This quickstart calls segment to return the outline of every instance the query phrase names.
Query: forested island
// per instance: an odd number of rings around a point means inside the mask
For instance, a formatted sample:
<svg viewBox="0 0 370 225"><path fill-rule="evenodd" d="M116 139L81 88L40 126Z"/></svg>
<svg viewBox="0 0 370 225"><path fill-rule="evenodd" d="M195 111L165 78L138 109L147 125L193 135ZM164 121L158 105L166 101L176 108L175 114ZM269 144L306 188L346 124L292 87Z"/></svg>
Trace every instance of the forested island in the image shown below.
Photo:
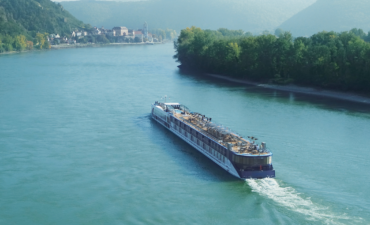
<svg viewBox="0 0 370 225"><path fill-rule="evenodd" d="M180 68L189 69L209 73L219 74L232 77L248 79L255 81L282 84L292 83L307 86L346 91L365 92L370 93L370 41L370 36L359 29L353 29L348 32L320 32L309 37L301 37L293 38L291 33L277 30L275 35L266 33L255 37L250 33L245 33L240 30L234 30L220 29L216 31L212 30L204 30L194 27L183 29L175 45L176 53L175 57L181 64Z"/></svg>

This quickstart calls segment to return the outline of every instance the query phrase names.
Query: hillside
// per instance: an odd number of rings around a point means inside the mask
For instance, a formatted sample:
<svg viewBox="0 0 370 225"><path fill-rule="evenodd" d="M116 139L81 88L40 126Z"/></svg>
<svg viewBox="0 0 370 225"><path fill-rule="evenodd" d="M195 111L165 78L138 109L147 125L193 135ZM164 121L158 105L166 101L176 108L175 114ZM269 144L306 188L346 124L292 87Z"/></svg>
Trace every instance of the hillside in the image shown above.
<svg viewBox="0 0 370 225"><path fill-rule="evenodd" d="M352 29L354 27L363 29L365 32L370 31L370 13L366 10L370 10L370 1L366 0L318 0L318 1L300 12L281 24L280 27L284 30L292 32L294 36L309 36L320 31L334 31L339 32Z"/></svg>
<svg viewBox="0 0 370 225"><path fill-rule="evenodd" d="M62 5L53 2L49 0L0 0L0 34L14 36L19 34L32 35L31 32L50 33L58 33L62 35L70 34L71 30L75 28L84 27L85 25L64 9Z"/></svg>
<svg viewBox="0 0 370 225"><path fill-rule="evenodd" d="M111 27L119 25L135 28L141 27L143 22L147 21L150 28L169 28L179 30L195 25L204 29L217 29L220 27L227 27L230 29L241 29L255 33L259 33L265 30L273 31L278 25L303 9L315 2L315 0L209 0L204 0L200 1L194 0L148 0L150 1L130 2L117 2L95 1L90 2L82 1L61 2L64 7L79 19L96 26L100 26Z"/></svg>

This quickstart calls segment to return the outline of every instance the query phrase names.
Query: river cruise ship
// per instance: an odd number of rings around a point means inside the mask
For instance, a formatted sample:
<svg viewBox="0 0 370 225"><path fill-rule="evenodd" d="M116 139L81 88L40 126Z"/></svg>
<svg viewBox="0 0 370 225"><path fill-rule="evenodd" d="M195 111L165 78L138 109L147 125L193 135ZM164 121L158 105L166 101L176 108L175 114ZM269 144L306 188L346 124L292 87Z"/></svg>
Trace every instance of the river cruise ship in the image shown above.
<svg viewBox="0 0 370 225"><path fill-rule="evenodd" d="M266 143L256 144L257 138L251 137L244 138L221 125L212 122L212 118L209 118L199 113L192 112L184 105L177 103L166 103L156 101L152 106L151 115L153 119L171 131L196 149L232 175L241 179L259 178L275 177L275 171L272 165L272 153L266 149Z"/></svg>

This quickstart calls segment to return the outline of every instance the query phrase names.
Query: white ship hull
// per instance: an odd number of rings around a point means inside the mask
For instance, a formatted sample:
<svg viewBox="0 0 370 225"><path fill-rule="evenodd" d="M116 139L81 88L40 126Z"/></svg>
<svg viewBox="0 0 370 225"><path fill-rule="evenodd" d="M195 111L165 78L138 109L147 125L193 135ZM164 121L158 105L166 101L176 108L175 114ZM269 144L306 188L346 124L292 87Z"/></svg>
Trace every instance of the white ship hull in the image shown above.
<svg viewBox="0 0 370 225"><path fill-rule="evenodd" d="M170 127L166 127L165 121L157 117L152 113L152 118L160 124L162 125L175 134L180 138L189 144L200 152L215 163L228 172L232 175L238 178L241 178L230 161L230 160L225 157L224 156L221 160L213 154L210 153L194 142L188 137L182 133L175 129L176 125L172 122L170 122ZM155 107L153 104L151 108ZM170 116L170 114L167 115Z"/></svg>

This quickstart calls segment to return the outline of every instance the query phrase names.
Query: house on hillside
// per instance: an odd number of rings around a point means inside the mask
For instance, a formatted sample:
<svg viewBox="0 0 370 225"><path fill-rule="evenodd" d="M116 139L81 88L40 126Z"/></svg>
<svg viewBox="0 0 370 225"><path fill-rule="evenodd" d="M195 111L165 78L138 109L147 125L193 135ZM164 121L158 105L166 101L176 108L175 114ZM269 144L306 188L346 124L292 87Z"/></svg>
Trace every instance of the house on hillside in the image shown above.
<svg viewBox="0 0 370 225"><path fill-rule="evenodd" d="M101 35L101 32L98 28L94 27L92 33L94 35Z"/></svg>
<svg viewBox="0 0 370 225"><path fill-rule="evenodd" d="M103 25L100 29L102 35L103 34L107 34L108 30L109 29L105 29Z"/></svg>
<svg viewBox="0 0 370 225"><path fill-rule="evenodd" d="M61 42L64 43L68 43L68 39L65 35L62 39L61 37Z"/></svg>
<svg viewBox="0 0 370 225"><path fill-rule="evenodd" d="M111 36L116 36L116 31L114 30L106 30L106 35Z"/></svg>
<svg viewBox="0 0 370 225"><path fill-rule="evenodd" d="M135 34L135 31L132 29L128 29L128 36L133 36L134 38Z"/></svg>
<svg viewBox="0 0 370 225"><path fill-rule="evenodd" d="M127 36L128 34L128 29L125 27L114 27L113 29L115 32L117 37L118 36Z"/></svg>

